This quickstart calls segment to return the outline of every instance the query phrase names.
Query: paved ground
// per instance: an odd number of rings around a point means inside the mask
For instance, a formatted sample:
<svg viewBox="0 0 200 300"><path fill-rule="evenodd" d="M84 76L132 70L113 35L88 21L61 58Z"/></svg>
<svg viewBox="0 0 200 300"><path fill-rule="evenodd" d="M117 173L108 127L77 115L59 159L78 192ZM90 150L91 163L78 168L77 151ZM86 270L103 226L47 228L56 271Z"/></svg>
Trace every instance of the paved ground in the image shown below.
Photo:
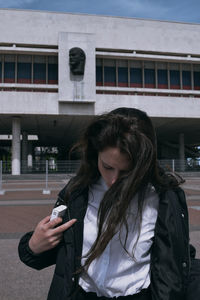
<svg viewBox="0 0 200 300"><path fill-rule="evenodd" d="M57 197L59 190L63 188L69 178L62 175L51 177L47 186L42 175L24 176L17 177L3 176L3 183L1 192L5 189L5 194L0 196L0 210L1 214L0 229L0 263L1 267L0 280L0 300L45 300L51 280L54 267L49 268L38 272L27 267L20 262L18 257L17 250L19 239L25 232L32 230L41 219L50 213ZM197 257L200 257L200 177L189 177L183 186L186 193L190 220L190 233L191 243L194 244L197 250ZM45 189L50 190L51 194L42 194Z"/></svg>

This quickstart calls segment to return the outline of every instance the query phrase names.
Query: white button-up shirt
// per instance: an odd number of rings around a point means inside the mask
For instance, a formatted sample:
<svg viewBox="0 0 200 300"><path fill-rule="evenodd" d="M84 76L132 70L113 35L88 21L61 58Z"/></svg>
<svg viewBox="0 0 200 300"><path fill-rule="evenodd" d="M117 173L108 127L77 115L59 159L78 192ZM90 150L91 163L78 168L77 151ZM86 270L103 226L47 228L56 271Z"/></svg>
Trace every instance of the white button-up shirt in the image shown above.
<svg viewBox="0 0 200 300"><path fill-rule="evenodd" d="M142 217L141 232L135 248L134 247L137 239L139 228L137 219L136 221L137 205L137 198L133 199L128 212L127 218L129 231L126 246L127 253L122 246L124 242L126 231L125 227L123 227L119 239L119 232L113 237L100 257L92 261L87 271L82 274L79 280L80 286L87 292L95 292L97 296L114 297L132 295L138 293L143 289L148 287L150 283L150 248L153 242L155 223L157 218L158 198L154 188L150 186L146 195L145 200ZM88 206L84 222L84 238L82 256L88 253L97 236L97 217L99 206L104 194L108 188L102 178L98 182L90 187L89 192ZM83 266L86 259L83 257L81 262ZM122 244L120 241L121 237Z"/></svg>

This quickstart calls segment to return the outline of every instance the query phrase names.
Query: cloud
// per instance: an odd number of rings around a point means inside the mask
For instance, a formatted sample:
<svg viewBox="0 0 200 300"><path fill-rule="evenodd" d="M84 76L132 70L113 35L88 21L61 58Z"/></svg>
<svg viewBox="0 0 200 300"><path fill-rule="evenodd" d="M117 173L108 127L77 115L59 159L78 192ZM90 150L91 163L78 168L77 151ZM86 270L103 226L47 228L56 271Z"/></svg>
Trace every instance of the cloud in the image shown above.
<svg viewBox="0 0 200 300"><path fill-rule="evenodd" d="M118 0L113 1L111 0L107 0L108 6L113 3L112 9L113 15L118 15L130 17L143 18L147 18L160 20L164 20L186 22L199 22L200 20L199 10L200 10L200 0L175 0L177 1L171 0L166 1L160 0L122 0L124 1Z"/></svg>
<svg viewBox="0 0 200 300"><path fill-rule="evenodd" d="M127 17L142 18L147 18L151 19L175 21L188 22L200 22L200 17L199 13L200 7L200 0L175 0L166 0L168 1L160 0L91 0L6 0L0 0L0 7L5 8L17 8L26 9L41 10L63 12L82 13L91 14L106 15Z"/></svg>
<svg viewBox="0 0 200 300"><path fill-rule="evenodd" d="M116 12L116 10L120 13L124 15L131 16L141 16L139 17L146 16L154 16L158 14L164 14L166 11L166 4L160 3L159 2L161 1L149 0L123 0L123 2L120 0L116 0L114 3L113 7ZM110 4L111 6L113 2L110 0Z"/></svg>

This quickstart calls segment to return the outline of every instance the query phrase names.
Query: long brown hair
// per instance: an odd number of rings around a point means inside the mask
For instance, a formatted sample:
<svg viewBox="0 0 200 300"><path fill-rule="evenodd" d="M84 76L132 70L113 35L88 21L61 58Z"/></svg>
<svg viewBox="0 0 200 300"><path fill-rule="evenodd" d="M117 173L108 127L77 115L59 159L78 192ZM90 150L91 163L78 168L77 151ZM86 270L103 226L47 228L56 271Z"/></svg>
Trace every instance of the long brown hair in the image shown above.
<svg viewBox="0 0 200 300"><path fill-rule="evenodd" d="M117 180L106 192L100 204L98 215L98 234L95 242L87 255L85 267L88 267L93 260L101 255L109 242L116 233L121 230L123 224L126 229L126 236L123 245L125 250L128 233L127 214L128 207L136 194L138 194L138 198L137 208L138 206L137 217L141 226L142 212L146 190L149 183L158 188L170 184L170 180L166 180L164 172L161 174L157 159L157 151L155 130L150 119L145 112L132 108L119 108L108 113L96 117L87 128L80 142L77 146L81 153L81 163L79 171L69 185L68 194L78 188L84 188L97 181L100 176L98 168L98 153L109 147L117 147L121 153L126 154L130 161L131 166L130 170L121 176ZM178 184L174 180L173 184Z"/></svg>

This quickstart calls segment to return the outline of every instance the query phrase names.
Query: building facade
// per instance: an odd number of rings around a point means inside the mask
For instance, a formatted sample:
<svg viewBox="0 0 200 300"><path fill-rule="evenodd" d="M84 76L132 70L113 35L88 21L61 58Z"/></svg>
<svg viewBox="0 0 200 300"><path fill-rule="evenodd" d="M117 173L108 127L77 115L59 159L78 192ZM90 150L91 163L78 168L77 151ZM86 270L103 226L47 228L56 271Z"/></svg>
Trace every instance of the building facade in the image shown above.
<svg viewBox="0 0 200 300"><path fill-rule="evenodd" d="M152 119L156 129L158 140L158 153L160 159L183 159L197 156L197 147L200 143L200 24L193 24L115 17L37 11L1 9L0 14L1 25L0 40L0 150L12 147L12 175L20 174L21 161L30 162L34 146L57 147L67 152L71 145L76 141L82 130L93 116L121 106L134 107L146 111ZM83 74L74 74L70 68L70 49L79 47L85 52L85 66Z"/></svg>

